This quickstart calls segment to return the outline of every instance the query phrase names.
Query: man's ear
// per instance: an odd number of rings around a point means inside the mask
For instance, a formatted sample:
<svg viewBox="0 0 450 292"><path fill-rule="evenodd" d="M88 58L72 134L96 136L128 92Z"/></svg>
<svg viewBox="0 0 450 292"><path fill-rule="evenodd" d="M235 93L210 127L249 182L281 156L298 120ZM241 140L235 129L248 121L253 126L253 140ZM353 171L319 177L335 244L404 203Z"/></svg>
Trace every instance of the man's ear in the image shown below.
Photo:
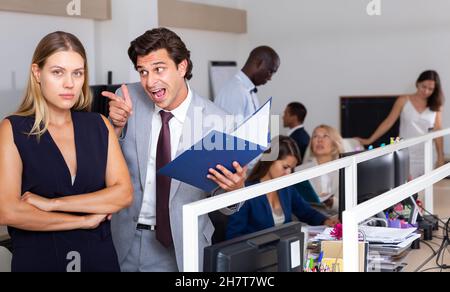
<svg viewBox="0 0 450 292"><path fill-rule="evenodd" d="M188 62L186 59L182 61L178 66L178 71L183 78L187 77L186 76L188 66Z"/></svg>
<svg viewBox="0 0 450 292"><path fill-rule="evenodd" d="M31 68L33 75L37 82L38 83L42 82L40 80L41 74L41 70L37 64L32 64Z"/></svg>

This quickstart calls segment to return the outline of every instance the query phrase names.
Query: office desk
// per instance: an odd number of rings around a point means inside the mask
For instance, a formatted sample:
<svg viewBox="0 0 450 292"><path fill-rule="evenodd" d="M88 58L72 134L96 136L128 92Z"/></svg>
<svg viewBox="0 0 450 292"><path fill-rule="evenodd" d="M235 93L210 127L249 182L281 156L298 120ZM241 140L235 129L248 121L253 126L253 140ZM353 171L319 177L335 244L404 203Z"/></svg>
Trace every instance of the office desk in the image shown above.
<svg viewBox="0 0 450 292"><path fill-rule="evenodd" d="M448 194L450 190L450 180L446 179L436 184L434 188L434 200L435 212L441 219L450 217L450 198ZM407 272L412 272L416 270L423 262L433 254L432 250L427 246L423 243L421 243L421 249L411 251L405 259L405 262L409 265L403 270ZM428 242L435 250L439 249L439 246L443 241L434 237L433 241ZM436 263L435 258L420 270L423 270L436 267ZM450 253L446 253L447 256L444 259L444 264L450 264L450 257L447 255ZM442 230L434 232L434 236L442 237ZM438 268L437 270L430 270L430 272L439 272ZM445 271L450 273L450 270Z"/></svg>
<svg viewBox="0 0 450 292"><path fill-rule="evenodd" d="M450 216L450 196L447 195L450 191L450 180L444 180L435 185L434 190L434 198L435 212L442 220L446 222ZM422 241L420 250L409 250L406 256L400 262L407 264L402 271L405 272L415 272L427 259L433 255L433 251L425 244ZM442 237L442 230L434 232L434 240L428 243L432 246L434 250L438 250L442 242L441 238L440 240L435 236ZM436 267L436 257L434 258L419 270L421 271ZM444 260L444 264L450 265L450 246ZM430 272L440 272L439 268L438 269L430 270ZM450 272L450 270L443 270L446 272ZM311 254L310 249L307 253Z"/></svg>
<svg viewBox="0 0 450 292"><path fill-rule="evenodd" d="M415 272L427 259L433 255L433 251L425 244L421 241L421 248L418 250L413 250L409 252L404 261L407 265L403 271L406 272ZM436 256L434 258L419 270L422 271L437 267L436 262ZM434 250L438 250L442 242L441 239L434 238L433 241L427 241L431 246ZM442 231L434 232L434 236L442 237ZM449 258L445 256L444 260L444 264L449 264ZM429 272L439 272L441 269L432 269L434 270L429 270ZM444 270L444 272L450 272L450 270ZM448 252L445 253L448 255Z"/></svg>
<svg viewBox="0 0 450 292"><path fill-rule="evenodd" d="M9 239L9 235L8 235L6 227L2 226L0 226L0 242L4 241Z"/></svg>

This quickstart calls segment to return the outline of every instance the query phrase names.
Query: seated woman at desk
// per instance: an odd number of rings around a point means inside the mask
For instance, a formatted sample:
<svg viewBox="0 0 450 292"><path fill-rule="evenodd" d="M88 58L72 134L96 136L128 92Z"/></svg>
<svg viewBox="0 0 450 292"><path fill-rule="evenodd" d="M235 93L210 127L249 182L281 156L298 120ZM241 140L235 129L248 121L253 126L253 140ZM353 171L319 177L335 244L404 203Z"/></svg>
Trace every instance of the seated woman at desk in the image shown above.
<svg viewBox="0 0 450 292"><path fill-rule="evenodd" d="M296 171L302 170L313 167L330 162L339 158L339 155L344 152L343 147L343 139L337 130L327 125L319 125L313 132L310 147L312 158L296 169ZM326 209L326 213L333 215L338 214L339 202L339 172L336 171L310 180L312 186L321 199Z"/></svg>
<svg viewBox="0 0 450 292"><path fill-rule="evenodd" d="M245 202L240 211L230 216L227 229L227 239L230 239L276 226L291 222L293 213L300 221L313 226L322 225L326 225L331 227L337 224L338 220L328 218L312 208L308 203L306 203L297 191L293 185L284 189L261 196ZM295 168L301 161L300 156L300 152L294 140L288 137L280 136L278 141L273 143L279 143L279 153L277 161L259 161L253 170L247 181L247 186L256 184L268 181L292 174ZM268 149L265 154L270 153L272 149Z"/></svg>

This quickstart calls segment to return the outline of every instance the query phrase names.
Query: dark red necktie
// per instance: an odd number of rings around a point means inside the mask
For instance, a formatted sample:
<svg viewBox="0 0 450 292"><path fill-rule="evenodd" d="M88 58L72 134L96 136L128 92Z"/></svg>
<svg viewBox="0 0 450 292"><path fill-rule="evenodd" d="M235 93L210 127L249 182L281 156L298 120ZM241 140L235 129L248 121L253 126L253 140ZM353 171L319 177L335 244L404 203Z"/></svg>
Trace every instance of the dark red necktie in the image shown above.
<svg viewBox="0 0 450 292"><path fill-rule="evenodd" d="M171 231L169 211L169 200L170 194L171 178L156 174L156 222L157 226L156 231L156 238L163 246L168 247L172 246L173 240ZM160 112L162 124L157 146L156 161L156 171L157 171L166 165L171 162L171 150L170 133L169 122L173 117L172 113L161 110Z"/></svg>

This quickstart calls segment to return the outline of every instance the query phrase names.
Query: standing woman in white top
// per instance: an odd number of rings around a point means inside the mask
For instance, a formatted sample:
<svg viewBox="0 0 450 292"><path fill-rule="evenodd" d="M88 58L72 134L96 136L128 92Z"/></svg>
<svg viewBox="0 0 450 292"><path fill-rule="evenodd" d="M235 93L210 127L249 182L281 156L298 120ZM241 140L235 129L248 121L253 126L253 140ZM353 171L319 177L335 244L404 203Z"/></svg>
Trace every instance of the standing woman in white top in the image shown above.
<svg viewBox="0 0 450 292"><path fill-rule="evenodd" d="M413 138L424 135L431 131L436 131L442 129L442 116L443 94L439 74L434 71L425 71L419 77L416 83L417 91L415 94L400 96L394 105L391 112L369 139L357 139L364 145L370 145L386 133L395 123L400 117L400 136L405 139ZM416 178L424 174L424 144L410 147L410 170L412 178ZM437 138L435 142L437 153L437 167L442 166L445 162L443 148L443 138Z"/></svg>

